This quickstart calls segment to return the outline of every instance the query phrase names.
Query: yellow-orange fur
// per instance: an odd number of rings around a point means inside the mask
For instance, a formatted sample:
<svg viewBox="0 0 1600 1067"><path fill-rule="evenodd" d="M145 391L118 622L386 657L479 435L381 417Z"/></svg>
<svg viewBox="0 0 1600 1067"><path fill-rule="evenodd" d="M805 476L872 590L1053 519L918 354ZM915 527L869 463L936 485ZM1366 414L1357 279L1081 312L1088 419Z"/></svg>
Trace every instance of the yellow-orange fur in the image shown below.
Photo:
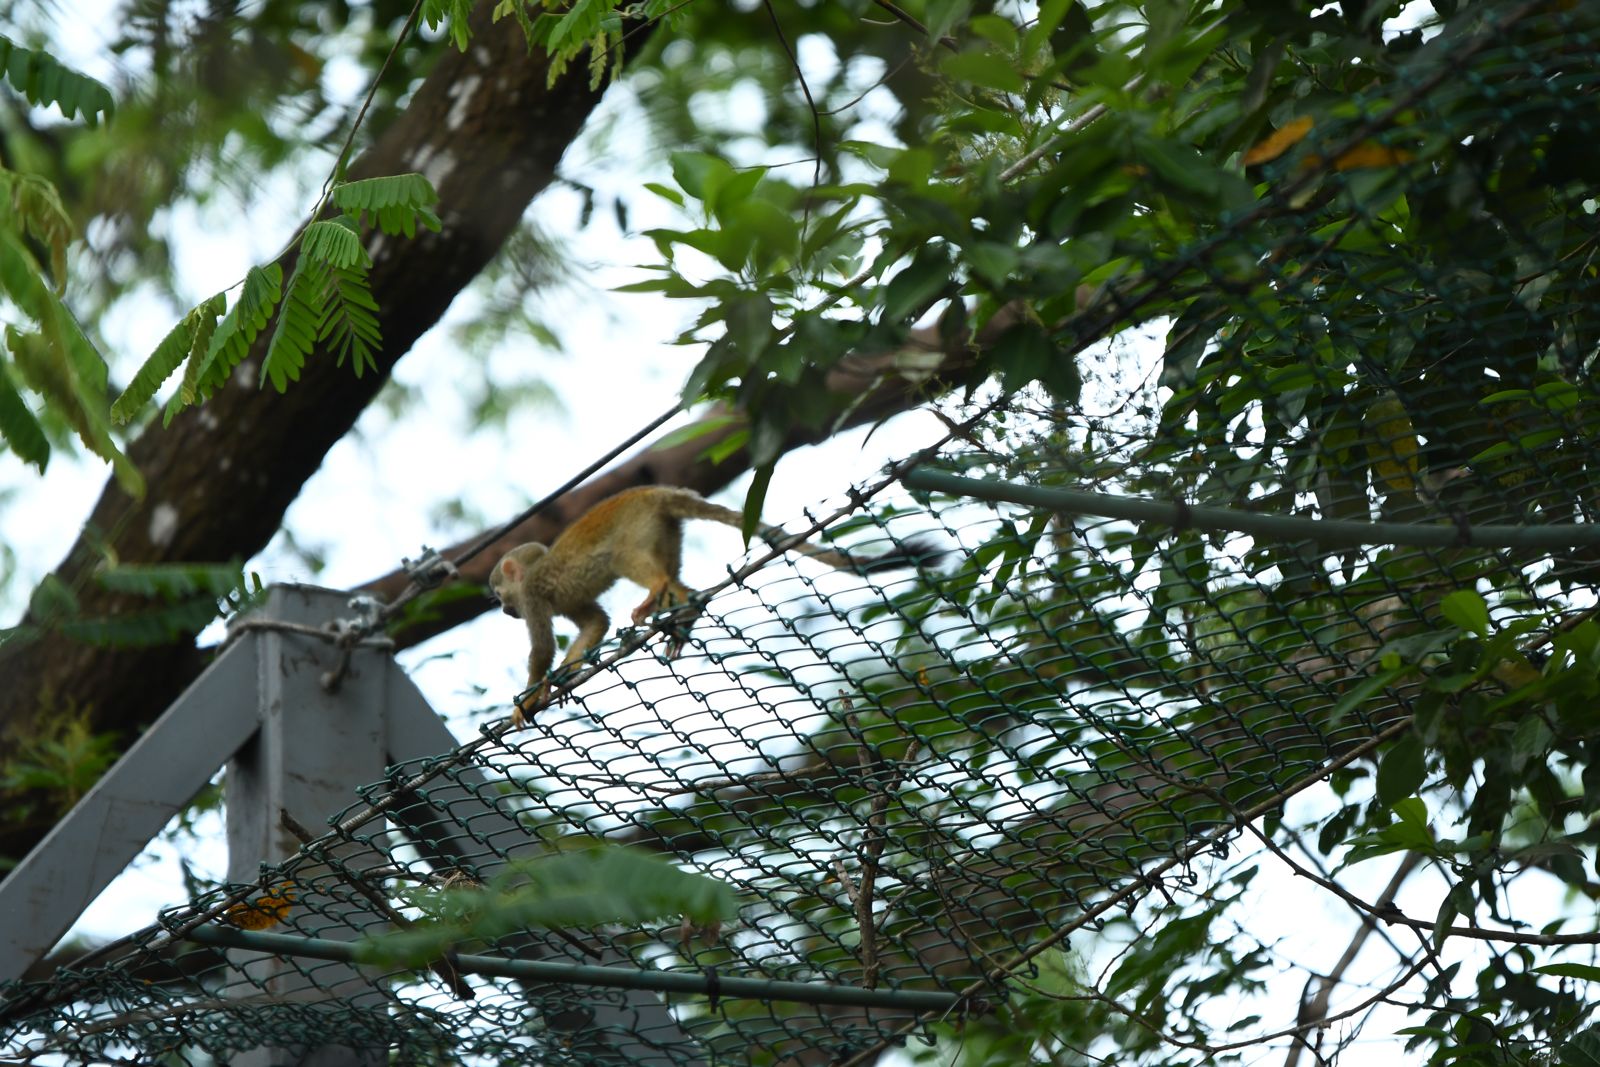
<svg viewBox="0 0 1600 1067"><path fill-rule="evenodd" d="M679 580L683 519L699 518L742 527L741 513L707 501L690 489L656 486L626 490L598 503L564 531L550 546L530 542L512 549L495 565L490 578L491 589L507 614L525 621L530 639L528 686L539 686L535 700L546 695L554 648L552 616L560 615L574 622L579 631L561 663L562 668L576 661L605 637L610 621L597 600L620 576L647 589L647 595L631 614L638 624L654 611L687 603L694 593ZM859 561L838 552L800 542L788 547L842 570L912 564L914 558ZM781 529L762 525L761 534L770 539L786 536ZM519 705L512 714L516 727L524 725L523 708Z"/></svg>

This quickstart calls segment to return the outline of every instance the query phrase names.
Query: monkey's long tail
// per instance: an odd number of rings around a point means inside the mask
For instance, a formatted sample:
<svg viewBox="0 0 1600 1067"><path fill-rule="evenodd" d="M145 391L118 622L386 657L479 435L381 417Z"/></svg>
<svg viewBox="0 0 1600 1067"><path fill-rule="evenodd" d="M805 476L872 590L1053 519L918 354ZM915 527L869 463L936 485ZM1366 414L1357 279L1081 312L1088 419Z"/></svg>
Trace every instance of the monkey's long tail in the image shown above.
<svg viewBox="0 0 1600 1067"><path fill-rule="evenodd" d="M836 569L862 574L914 567L936 568L949 553L930 538L921 536L907 539L885 552L869 556L853 554L812 544L775 526L759 524L756 531L762 539L773 547L802 554ZM675 517L704 519L718 522L742 530L744 517L738 512L706 500L687 490L682 497L674 496L671 510Z"/></svg>

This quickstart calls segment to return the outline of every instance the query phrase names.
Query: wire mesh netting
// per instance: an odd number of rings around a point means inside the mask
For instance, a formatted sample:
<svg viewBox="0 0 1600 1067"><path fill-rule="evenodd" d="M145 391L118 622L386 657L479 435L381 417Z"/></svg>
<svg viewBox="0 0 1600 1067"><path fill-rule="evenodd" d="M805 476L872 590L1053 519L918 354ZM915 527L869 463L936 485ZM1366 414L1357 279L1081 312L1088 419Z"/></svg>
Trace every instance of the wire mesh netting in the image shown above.
<svg viewBox="0 0 1600 1067"><path fill-rule="evenodd" d="M346 1046L392 1062L865 1063L908 1039L997 1011L1067 943L1141 907L1219 895L1238 868L1208 861L1269 845L1247 828L1307 789L1348 789L1395 738L1426 738L1474 831L1497 828L1510 810L1504 760L1551 759L1583 747L1594 725L1579 717L1510 721L1504 710L1593 652L1600 446L1594 438L1597 281L1593 178L1600 170L1599 70L1592 8L1528 4L1429 43L1403 78L1259 150L1260 207L1194 232L1176 255L1147 254L1066 327L1063 344L1092 368L1080 403L1026 393L949 408L954 432L917 462L814 514L813 531L861 553L930 536L948 553L901 571L860 576L768 551L713 592L676 660L634 630L528 729L395 769L259 887L234 887L175 911L108 957L7 991L1 1034L13 1057L221 1062L247 1050ZM633 845L733 888L738 912L719 925L672 918L576 927L526 922L426 959L350 958L349 941L427 921L426 892L507 893L539 875L525 862L597 843ZM1130 327L1144 301L1178 290L1194 294L1178 316ZM662 976L618 989L596 967ZM1404 782L1411 756L1385 763Z"/></svg>

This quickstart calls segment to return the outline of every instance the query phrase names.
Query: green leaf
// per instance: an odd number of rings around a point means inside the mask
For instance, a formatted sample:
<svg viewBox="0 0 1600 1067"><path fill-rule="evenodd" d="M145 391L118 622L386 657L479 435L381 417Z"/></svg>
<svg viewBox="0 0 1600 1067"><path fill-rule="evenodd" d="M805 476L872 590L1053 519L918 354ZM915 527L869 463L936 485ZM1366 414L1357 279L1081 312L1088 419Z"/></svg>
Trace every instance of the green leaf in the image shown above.
<svg viewBox="0 0 1600 1067"><path fill-rule="evenodd" d="M200 594L221 598L242 594L247 590L241 566L237 563L214 564L206 563L178 563L174 564L119 564L96 571L95 580L107 590L131 595L156 598L174 601Z"/></svg>
<svg viewBox="0 0 1600 1067"><path fill-rule="evenodd" d="M741 416L730 414L708 416L665 434L650 447L653 451L665 450L719 432L729 426L743 421Z"/></svg>
<svg viewBox="0 0 1600 1067"><path fill-rule="evenodd" d="M756 166L734 171L716 190L714 197L707 199L707 208L712 211L720 218L726 220L730 210L748 201L767 172L767 168Z"/></svg>
<svg viewBox="0 0 1600 1067"><path fill-rule="evenodd" d="M1392 667L1386 667L1376 674L1365 677L1360 682L1346 690L1328 713L1330 722L1338 723L1400 677L1412 673L1416 668L1405 664L1398 664Z"/></svg>
<svg viewBox="0 0 1600 1067"><path fill-rule="evenodd" d="M458 51L465 52L470 40L470 14L475 0L424 0L420 14L423 21L430 29L436 29L442 23L448 22L448 36Z"/></svg>
<svg viewBox="0 0 1600 1067"><path fill-rule="evenodd" d="M51 451L48 439L39 423L20 394L4 357L0 353L0 435L20 459L35 466L42 474L46 469Z"/></svg>
<svg viewBox="0 0 1600 1067"><path fill-rule="evenodd" d="M335 205L352 216L358 225L365 223L369 214L383 234L414 236L418 224L437 233L442 225L430 206L438 201L437 193L425 177L418 173L404 173L396 175L354 181L337 185L332 196Z"/></svg>
<svg viewBox="0 0 1600 1067"><path fill-rule="evenodd" d="M1026 89L1026 83L1010 58L993 52L970 50L943 57L939 66L946 75L976 85L1009 93L1021 94Z"/></svg>
<svg viewBox="0 0 1600 1067"><path fill-rule="evenodd" d="M1522 718L1512 735L1511 750L1513 768L1520 772L1532 764L1542 765L1549 754L1554 735L1550 727L1540 715L1530 714Z"/></svg>
<svg viewBox="0 0 1600 1067"><path fill-rule="evenodd" d="M208 396L225 383L228 377L248 353L255 339L266 326L282 296L282 266L274 261L264 266L252 267L246 274L240 298L217 326L211 337L206 354L197 369L195 388L199 396Z"/></svg>
<svg viewBox="0 0 1600 1067"><path fill-rule="evenodd" d="M1008 391L1015 391L1034 381L1040 382L1056 397L1070 402L1076 399L1081 385L1076 359L1058 348L1043 329L1035 322L1025 320L1008 327L990 347L990 357L1001 373L1001 386Z"/></svg>
<svg viewBox="0 0 1600 1067"><path fill-rule="evenodd" d="M1021 259L1020 250L1014 245L995 242L979 241L971 244L965 251L967 260L981 279L993 289L1003 289L1013 273L1017 269Z"/></svg>
<svg viewBox="0 0 1600 1067"><path fill-rule="evenodd" d="M919 250L911 263L897 274L882 289L883 317L886 322L898 322L914 315L920 316L951 282L950 264L942 245L928 245Z"/></svg>
<svg viewBox="0 0 1600 1067"><path fill-rule="evenodd" d="M770 461L764 463L756 469L742 509L742 524L741 531L747 543L752 539L761 523L761 517L765 498L776 465Z"/></svg>
<svg viewBox="0 0 1600 1067"><path fill-rule="evenodd" d="M972 5L971 0L928 0L924 17L924 21L929 35L929 44L935 44L968 18Z"/></svg>
<svg viewBox="0 0 1600 1067"><path fill-rule="evenodd" d="M770 299L763 293L753 293L725 303L723 310L728 339L749 366L756 366L776 335L772 320L774 309Z"/></svg>
<svg viewBox="0 0 1600 1067"><path fill-rule="evenodd" d="M1592 1027L1578 1034L1561 1047L1559 1061L1560 1067L1600 1067L1600 1029ZM1540 973L1546 972L1550 968L1533 968Z"/></svg>
<svg viewBox="0 0 1600 1067"><path fill-rule="evenodd" d="M307 226L301 238L300 247L301 256L342 268L357 266L370 267L370 258L362 243L354 220L347 216L336 219L316 221Z"/></svg>
<svg viewBox="0 0 1600 1067"><path fill-rule="evenodd" d="M1487 605L1483 598L1473 590L1458 590L1444 596L1440 603L1441 614L1449 621L1467 632L1482 636L1489 636L1490 618Z"/></svg>
<svg viewBox="0 0 1600 1067"><path fill-rule="evenodd" d="M642 187L681 208L686 202L680 192L658 182L645 182Z"/></svg>
<svg viewBox="0 0 1600 1067"><path fill-rule="evenodd" d="M111 463L117 482L130 496L143 497L144 477L117 445L110 432L106 365L75 319L39 276L36 265L12 232L0 226L0 285L24 311L36 314L37 332L26 332L7 325L4 337L21 376L70 426L89 450Z"/></svg>
<svg viewBox="0 0 1600 1067"><path fill-rule="evenodd" d="M317 340L330 342L336 357L336 365L342 366L348 357L358 379L368 369L377 371L376 354L382 347L381 328L377 315L379 307L372 295L365 268L355 267L350 269L328 268L323 300L322 318Z"/></svg>
<svg viewBox="0 0 1600 1067"><path fill-rule="evenodd" d="M1413 796L1390 804L1391 810L1402 823L1415 829L1426 830L1428 825L1428 814L1426 805L1419 797Z"/></svg>
<svg viewBox="0 0 1600 1067"><path fill-rule="evenodd" d="M347 182L336 185L333 191L333 201L342 210L353 213L393 207L421 208L437 203L438 197L430 182L420 173L408 172L399 174Z"/></svg>
<svg viewBox="0 0 1600 1067"><path fill-rule="evenodd" d="M106 617L74 619L60 623L59 630L72 640L101 646L119 648L141 648L169 644L179 640L191 639L222 613L223 609L215 597L202 596L148 609L129 611Z"/></svg>
<svg viewBox="0 0 1600 1067"><path fill-rule="evenodd" d="M29 613L42 623L53 624L76 614L79 609L77 598L68 587L58 576L51 574L45 577L35 589L30 598Z"/></svg>
<svg viewBox="0 0 1600 1067"><path fill-rule="evenodd" d="M1019 35L1016 25L1009 19L997 15L983 14L974 16L968 20L966 28L970 33L993 43L1001 49L1008 52L1016 49L1019 42Z"/></svg>
<svg viewBox="0 0 1600 1067"><path fill-rule="evenodd" d="M1140 134L1134 139L1139 160L1147 165L1154 174L1174 188L1207 200L1216 196L1220 188L1220 169L1188 145L1161 138Z"/></svg>
<svg viewBox="0 0 1600 1067"><path fill-rule="evenodd" d="M678 151L671 154L670 159L674 179L689 196L706 204L708 210L712 207L719 189L734 177L735 172L726 162L715 156L701 152Z"/></svg>
<svg viewBox="0 0 1600 1067"><path fill-rule="evenodd" d="M1426 775L1425 751L1420 739L1414 732L1405 734L1392 745L1380 760L1376 777L1376 792L1379 802L1390 807L1420 791Z"/></svg>
<svg viewBox="0 0 1600 1067"><path fill-rule="evenodd" d="M0 182L9 196L10 208L22 231L49 250L53 290L59 295L64 293L67 280L67 249L74 236L74 226L55 186L47 180L36 175L16 174L0 169Z"/></svg>

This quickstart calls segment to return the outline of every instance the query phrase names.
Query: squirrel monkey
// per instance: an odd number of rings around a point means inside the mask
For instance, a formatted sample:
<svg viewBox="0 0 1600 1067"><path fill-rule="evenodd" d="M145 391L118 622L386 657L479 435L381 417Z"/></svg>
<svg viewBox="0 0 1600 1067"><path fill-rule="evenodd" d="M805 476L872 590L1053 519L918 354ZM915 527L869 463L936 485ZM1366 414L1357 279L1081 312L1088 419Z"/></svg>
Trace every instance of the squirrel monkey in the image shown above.
<svg viewBox="0 0 1600 1067"><path fill-rule="evenodd" d="M695 593L679 580L684 519L706 519L742 529L743 518L740 512L709 502L690 489L654 485L626 490L601 501L570 525L550 546L528 542L505 553L490 573L491 596L509 616L525 620L530 638L528 686L538 688L533 700L547 696L554 649L552 617L560 614L580 628L559 667L566 668L604 638L610 623L597 598L622 577L647 589L646 597L631 613L636 625L655 611L688 603ZM936 560L940 552L912 541L883 555L861 558L802 542L784 546L836 568L859 573L919 565ZM769 543L789 536L781 528L763 525L757 528ZM691 619L669 645L668 656L676 656ZM521 728L526 722L521 701L513 711L514 727Z"/></svg>

